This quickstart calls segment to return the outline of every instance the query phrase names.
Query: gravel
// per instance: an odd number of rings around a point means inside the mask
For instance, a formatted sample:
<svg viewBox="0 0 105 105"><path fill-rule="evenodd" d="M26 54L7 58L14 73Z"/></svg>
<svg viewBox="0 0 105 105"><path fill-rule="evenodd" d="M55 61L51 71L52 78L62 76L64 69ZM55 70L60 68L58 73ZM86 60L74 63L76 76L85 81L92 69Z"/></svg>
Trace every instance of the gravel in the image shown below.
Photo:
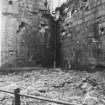
<svg viewBox="0 0 105 105"><path fill-rule="evenodd" d="M45 70L45 72L39 71L26 72L18 73L14 73L6 75L0 75L0 90L4 90L12 92L14 92L14 89L19 88L21 89L21 94L29 95L33 96L37 96L46 97L51 99L55 99L68 102L75 105L105 105L105 77L104 72L99 72L89 73L85 71L83 72L72 70L71 70L68 72L64 72L60 70L58 71L54 71L48 72L50 71ZM51 104L55 105L56 103L45 102L43 101L30 99L28 98L21 98L21 105L53 105ZM13 105L14 101L14 96L6 93L1 93L0 91L0 105Z"/></svg>

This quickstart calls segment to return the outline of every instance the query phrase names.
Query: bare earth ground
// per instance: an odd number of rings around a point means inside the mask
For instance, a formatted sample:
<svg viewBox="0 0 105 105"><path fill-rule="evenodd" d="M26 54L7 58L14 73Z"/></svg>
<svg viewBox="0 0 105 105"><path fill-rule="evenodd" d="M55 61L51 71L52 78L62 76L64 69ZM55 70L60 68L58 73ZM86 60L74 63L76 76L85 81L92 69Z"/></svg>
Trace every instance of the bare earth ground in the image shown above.
<svg viewBox="0 0 105 105"><path fill-rule="evenodd" d="M79 105L105 105L105 74L104 72L100 72L98 71L94 73L89 73L85 71L79 72L81 71L75 71L71 70L68 72L58 71L48 72L47 70L43 70L43 72L41 71L22 72L18 73L13 73L6 75L0 75L0 90L4 90L12 92L14 92L14 89L19 88L21 89L21 94L29 95L34 96L39 96L46 97L51 99L62 100L69 102L70 104ZM21 98L21 105L58 105L54 103L53 103L36 100L31 99L27 98ZM12 95L5 93L0 92L0 105L13 105L14 98L13 95Z"/></svg>

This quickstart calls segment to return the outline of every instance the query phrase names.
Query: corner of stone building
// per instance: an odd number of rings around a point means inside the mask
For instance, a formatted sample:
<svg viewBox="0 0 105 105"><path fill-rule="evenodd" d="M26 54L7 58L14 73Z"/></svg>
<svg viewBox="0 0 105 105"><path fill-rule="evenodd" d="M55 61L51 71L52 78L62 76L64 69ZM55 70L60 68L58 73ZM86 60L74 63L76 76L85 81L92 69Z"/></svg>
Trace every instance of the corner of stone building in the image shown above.
<svg viewBox="0 0 105 105"><path fill-rule="evenodd" d="M49 33L47 32L49 29L49 20L45 17L43 17L42 13L46 14L47 10L47 9L45 6L45 0L40 0L42 1L37 0L33 1L34 0L3 0L2 14L3 16L3 24L2 28L3 33L1 53L1 58L2 66L6 67L7 66L29 66L35 66L40 63L41 63L44 58L45 55L44 50L46 49L46 45L49 44L44 42L49 41L48 39L50 36L50 34L47 35L49 36L45 38L45 33Z"/></svg>

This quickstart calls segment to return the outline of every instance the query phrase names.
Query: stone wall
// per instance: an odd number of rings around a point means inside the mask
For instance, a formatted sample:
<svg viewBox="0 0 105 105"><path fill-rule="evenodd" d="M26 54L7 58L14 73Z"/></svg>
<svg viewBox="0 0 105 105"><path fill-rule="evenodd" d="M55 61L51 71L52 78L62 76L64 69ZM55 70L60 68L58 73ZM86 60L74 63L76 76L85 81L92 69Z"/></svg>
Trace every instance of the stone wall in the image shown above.
<svg viewBox="0 0 105 105"><path fill-rule="evenodd" d="M1 51L2 57L1 62L3 67L8 66L35 66L37 63L37 61L40 62L40 59L44 58L41 56L44 56L42 52L46 45L45 44L45 37L46 29L49 30L49 21L47 18L43 17L43 14L46 14L47 8L45 4L46 2L46 0L2 0L2 10L3 24L2 29L3 33L2 38L2 47ZM50 34L49 35L50 37Z"/></svg>
<svg viewBox="0 0 105 105"><path fill-rule="evenodd" d="M69 0L69 1L63 4L60 8L60 14L61 12L60 19L61 20L60 22L61 30L60 34L61 38L62 48L61 50L63 59L63 64L69 66L72 64L79 65L88 65L89 63L92 64L96 65L96 64L100 63L104 65L105 65L105 53L104 55L105 49L105 1L103 0Z"/></svg>

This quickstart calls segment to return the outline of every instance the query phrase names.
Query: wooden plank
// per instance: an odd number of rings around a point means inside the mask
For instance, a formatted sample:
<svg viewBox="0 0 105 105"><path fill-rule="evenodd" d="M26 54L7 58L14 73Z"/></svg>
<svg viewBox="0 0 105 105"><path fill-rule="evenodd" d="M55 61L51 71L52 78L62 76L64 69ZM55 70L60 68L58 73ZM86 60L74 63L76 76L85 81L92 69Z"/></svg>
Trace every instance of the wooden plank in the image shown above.
<svg viewBox="0 0 105 105"><path fill-rule="evenodd" d="M20 97L19 92L20 94L20 89L18 87L17 90L16 88L14 92L15 98L15 105L20 105Z"/></svg>
<svg viewBox="0 0 105 105"><path fill-rule="evenodd" d="M53 99L48 98L44 97L36 96L25 95L19 94L19 89L18 89L14 91L16 92L15 93L22 97L24 97L34 99L45 101L59 104L70 105L76 105L74 104L69 103L71 102L64 101ZM14 94L14 93L2 90L0 90L0 92L11 93L9 94ZM14 104L17 105L21 105L19 104ZM20 98L19 96L18 98Z"/></svg>

